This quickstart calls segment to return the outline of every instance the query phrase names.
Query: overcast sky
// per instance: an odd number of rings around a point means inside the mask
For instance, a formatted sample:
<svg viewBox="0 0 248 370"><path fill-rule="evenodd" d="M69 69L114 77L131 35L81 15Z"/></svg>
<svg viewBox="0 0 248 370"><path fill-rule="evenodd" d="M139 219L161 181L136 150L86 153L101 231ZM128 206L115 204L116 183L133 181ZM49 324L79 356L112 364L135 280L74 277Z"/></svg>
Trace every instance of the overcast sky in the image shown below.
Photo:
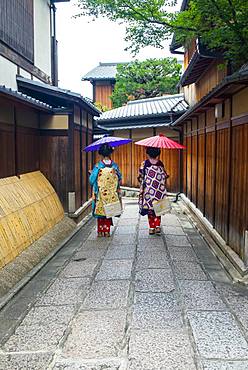
<svg viewBox="0 0 248 370"><path fill-rule="evenodd" d="M59 42L59 86L80 93L85 96L92 97L92 89L90 83L81 81L81 77L101 62L125 62L133 59L132 55L128 52L124 50L127 45L124 40L125 34L125 26L103 19L99 19L95 21L85 17L75 19L71 17L78 12L78 8L75 6L76 0L72 0L68 3L57 3L57 38ZM148 58L160 58L170 56L169 47L169 41L167 41L163 50L150 47L145 48L134 58L141 60Z"/></svg>

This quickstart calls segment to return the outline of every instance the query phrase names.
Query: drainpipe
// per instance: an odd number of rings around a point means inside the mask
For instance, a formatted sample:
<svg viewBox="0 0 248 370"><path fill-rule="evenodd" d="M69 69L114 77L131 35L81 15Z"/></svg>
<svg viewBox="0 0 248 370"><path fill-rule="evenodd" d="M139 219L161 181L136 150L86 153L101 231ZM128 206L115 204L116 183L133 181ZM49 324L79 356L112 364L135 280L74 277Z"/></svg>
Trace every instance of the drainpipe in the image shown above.
<svg viewBox="0 0 248 370"><path fill-rule="evenodd" d="M54 86L58 86L58 67L57 62L58 58L57 53L57 49L56 30L56 7L53 3L50 5L51 19L51 39L52 43L51 48L51 57L52 81L52 85Z"/></svg>

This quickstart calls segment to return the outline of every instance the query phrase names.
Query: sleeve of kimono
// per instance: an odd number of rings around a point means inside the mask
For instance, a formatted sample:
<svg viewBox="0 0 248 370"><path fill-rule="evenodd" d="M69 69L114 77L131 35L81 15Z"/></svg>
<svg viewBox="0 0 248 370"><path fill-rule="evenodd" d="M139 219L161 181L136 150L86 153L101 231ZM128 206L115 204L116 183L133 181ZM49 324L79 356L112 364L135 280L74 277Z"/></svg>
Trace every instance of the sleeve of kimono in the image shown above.
<svg viewBox="0 0 248 370"><path fill-rule="evenodd" d="M160 162L160 164L163 168L166 176L166 179L169 178L169 175L165 169L163 162Z"/></svg>
<svg viewBox="0 0 248 370"><path fill-rule="evenodd" d="M140 183L143 181L144 176L143 169L144 171L144 166L145 162L142 162L139 168L138 177L139 178L137 178Z"/></svg>
<svg viewBox="0 0 248 370"><path fill-rule="evenodd" d="M119 183L120 183L122 179L122 175L120 170L117 164L114 162L113 164L113 168L114 168L117 174Z"/></svg>
<svg viewBox="0 0 248 370"><path fill-rule="evenodd" d="M121 182L122 178L122 175L120 170L118 166L117 166L116 170L119 182Z"/></svg>
<svg viewBox="0 0 248 370"><path fill-rule="evenodd" d="M96 164L93 169L89 178L89 181L92 187L95 183L96 183L98 175L99 169L99 168Z"/></svg>

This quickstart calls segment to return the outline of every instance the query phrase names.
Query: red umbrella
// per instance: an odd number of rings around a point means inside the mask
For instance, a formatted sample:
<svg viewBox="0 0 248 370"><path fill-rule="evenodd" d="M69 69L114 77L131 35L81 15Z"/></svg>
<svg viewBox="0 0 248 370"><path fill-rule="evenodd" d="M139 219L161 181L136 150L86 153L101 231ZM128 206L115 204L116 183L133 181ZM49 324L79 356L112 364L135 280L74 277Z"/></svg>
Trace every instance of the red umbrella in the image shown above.
<svg viewBox="0 0 248 370"><path fill-rule="evenodd" d="M163 134L159 134L159 135L147 138L139 141L135 143L135 144L147 147L152 147L170 149L185 149L185 146L182 145L168 138L164 135Z"/></svg>

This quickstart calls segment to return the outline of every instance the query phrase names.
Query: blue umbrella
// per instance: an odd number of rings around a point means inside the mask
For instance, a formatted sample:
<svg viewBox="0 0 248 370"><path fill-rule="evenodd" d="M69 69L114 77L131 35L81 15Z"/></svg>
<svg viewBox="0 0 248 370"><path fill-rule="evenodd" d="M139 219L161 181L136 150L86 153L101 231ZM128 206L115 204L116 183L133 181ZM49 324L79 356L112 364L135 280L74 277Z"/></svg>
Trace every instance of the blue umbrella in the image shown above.
<svg viewBox="0 0 248 370"><path fill-rule="evenodd" d="M99 150L100 146L104 144L108 144L112 147L116 147L122 145L130 143L133 140L124 138L109 136L104 136L104 137L98 140L84 148L84 152L85 150L86 152Z"/></svg>

